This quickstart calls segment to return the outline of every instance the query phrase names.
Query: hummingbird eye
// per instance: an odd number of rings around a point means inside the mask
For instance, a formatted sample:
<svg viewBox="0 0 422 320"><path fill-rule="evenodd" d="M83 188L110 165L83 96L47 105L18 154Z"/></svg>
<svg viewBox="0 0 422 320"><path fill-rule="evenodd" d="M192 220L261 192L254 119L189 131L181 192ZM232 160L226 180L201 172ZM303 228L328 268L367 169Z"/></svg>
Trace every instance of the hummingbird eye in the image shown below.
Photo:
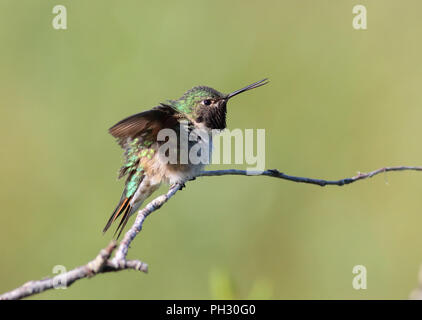
<svg viewBox="0 0 422 320"><path fill-rule="evenodd" d="M207 106L211 105L212 101L209 99L205 99L207 100L203 100L203 104Z"/></svg>

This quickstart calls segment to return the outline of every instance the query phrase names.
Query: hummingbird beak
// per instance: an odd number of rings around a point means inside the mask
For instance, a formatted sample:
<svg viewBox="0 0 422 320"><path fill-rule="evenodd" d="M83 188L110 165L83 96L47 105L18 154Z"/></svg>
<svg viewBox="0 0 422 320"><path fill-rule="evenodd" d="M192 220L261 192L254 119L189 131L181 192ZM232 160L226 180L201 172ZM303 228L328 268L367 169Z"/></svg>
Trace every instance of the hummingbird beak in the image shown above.
<svg viewBox="0 0 422 320"><path fill-rule="evenodd" d="M233 97L243 92L248 91L252 89L257 88L264 85L268 83L268 78L266 78L264 79L249 85L241 89L240 89L228 94L225 99L226 100L228 100Z"/></svg>

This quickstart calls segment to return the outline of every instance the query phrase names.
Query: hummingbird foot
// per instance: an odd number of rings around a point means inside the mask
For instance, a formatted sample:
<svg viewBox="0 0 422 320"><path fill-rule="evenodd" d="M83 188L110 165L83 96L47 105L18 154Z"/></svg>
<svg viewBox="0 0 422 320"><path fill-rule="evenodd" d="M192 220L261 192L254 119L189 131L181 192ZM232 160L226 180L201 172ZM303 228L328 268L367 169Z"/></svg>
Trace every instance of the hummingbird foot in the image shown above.
<svg viewBox="0 0 422 320"><path fill-rule="evenodd" d="M185 183L183 182L176 182L178 183L173 183L175 184L170 185L170 189L172 189L178 186L180 186L179 189L180 190L181 190L186 187Z"/></svg>
<svg viewBox="0 0 422 320"><path fill-rule="evenodd" d="M281 175L280 171L276 169L269 169L266 171L271 172L269 173L273 175L271 176L277 177Z"/></svg>

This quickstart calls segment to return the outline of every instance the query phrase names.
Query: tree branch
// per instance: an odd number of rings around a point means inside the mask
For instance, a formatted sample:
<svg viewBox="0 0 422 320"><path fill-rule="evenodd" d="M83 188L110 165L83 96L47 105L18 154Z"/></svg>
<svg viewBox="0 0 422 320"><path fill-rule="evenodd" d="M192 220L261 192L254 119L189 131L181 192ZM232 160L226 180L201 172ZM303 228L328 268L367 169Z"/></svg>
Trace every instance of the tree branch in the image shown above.
<svg viewBox="0 0 422 320"><path fill-rule="evenodd" d="M109 258L116 246L116 242L112 241L106 248L102 249L95 259L84 265L54 277L44 279L37 281L29 281L20 287L15 289L0 296L0 300L12 300L19 299L39 293L52 288L68 287L76 281L80 279L94 276L99 273L103 273L128 269L132 269L147 272L147 265L139 260L135 260L125 261L116 265L110 262Z"/></svg>
<svg viewBox="0 0 422 320"><path fill-rule="evenodd" d="M57 276L37 281L30 281L18 288L4 294L0 295L0 300L11 299L19 299L40 293L47 290L65 285L67 287L79 279L92 277L97 274L130 269L141 271L146 273L148 269L147 264L137 260L126 260L129 248L131 243L142 229L143 224L146 218L153 212L157 210L181 189L185 186L181 184L176 184L171 187L167 193L156 198L147 204L143 209L139 210L136 218L132 226L126 233L115 253L114 258L110 258L117 245L113 240L106 248L102 249L95 259L84 265ZM239 170L229 170L203 171L199 176L204 177L211 176L234 175L259 176L267 176L286 180L294 182L312 184L322 186L330 185L341 186L372 177L383 172L411 170L412 171L422 171L422 167L412 166L401 166L399 167L386 167L375 170L368 173L359 173L354 177L337 180L326 180L292 176L283 173L276 170L267 170L262 172Z"/></svg>
<svg viewBox="0 0 422 320"><path fill-rule="evenodd" d="M141 230L144 221L149 214L158 209L174 195L183 185L178 184L171 187L167 194L159 196L146 205L143 209L139 211L135 221L131 228L127 231L116 252L114 258L110 259L112 253L115 249L117 244L114 240L105 248L101 250L95 259L82 266L76 268L67 272L54 277L36 281L30 281L18 288L4 294L0 295L0 300L20 299L29 296L40 293L47 290L64 286L67 287L74 283L77 280L84 278L95 276L96 274L129 269L138 270L147 273L148 269L147 264L137 260L126 260L126 256L131 242Z"/></svg>
<svg viewBox="0 0 422 320"><path fill-rule="evenodd" d="M359 171L357 175L350 178L346 178L338 180L329 180L315 179L304 177L291 176L283 173L275 169L266 170L261 172L259 171L250 171L230 169L228 170L204 171L198 176L211 176L234 175L259 176L267 176L286 180L299 183L304 183L318 185L322 187L329 185L338 186L342 186L361 180L368 178L371 178L376 175L384 172L397 171L422 171L422 166L398 166L396 167L385 167L366 173L360 173Z"/></svg>

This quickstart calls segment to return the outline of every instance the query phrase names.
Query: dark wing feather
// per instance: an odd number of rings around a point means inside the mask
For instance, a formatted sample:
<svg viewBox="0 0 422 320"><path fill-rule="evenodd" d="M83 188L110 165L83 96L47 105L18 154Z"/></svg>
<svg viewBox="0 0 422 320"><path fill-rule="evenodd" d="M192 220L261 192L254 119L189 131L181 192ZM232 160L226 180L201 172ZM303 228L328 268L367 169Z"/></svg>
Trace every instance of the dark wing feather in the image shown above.
<svg viewBox="0 0 422 320"><path fill-rule="evenodd" d="M155 141L158 133L161 129L174 127L178 122L177 120L180 115L178 112L168 105L163 104L150 110L139 113L128 117L122 120L109 129L110 134L114 136L122 147L124 147L128 138L132 139L142 135L147 140Z"/></svg>

